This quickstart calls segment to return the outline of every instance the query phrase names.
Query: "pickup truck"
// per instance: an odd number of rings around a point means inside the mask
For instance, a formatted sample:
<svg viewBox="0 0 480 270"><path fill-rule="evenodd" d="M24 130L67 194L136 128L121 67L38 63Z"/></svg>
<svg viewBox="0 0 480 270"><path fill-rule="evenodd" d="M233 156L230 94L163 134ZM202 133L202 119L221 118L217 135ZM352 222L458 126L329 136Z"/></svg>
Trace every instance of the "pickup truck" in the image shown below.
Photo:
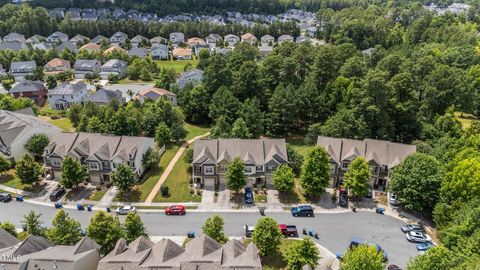
<svg viewBox="0 0 480 270"><path fill-rule="evenodd" d="M298 236L298 232L296 226L294 225L279 224L279 229L280 229L282 234L286 237L296 237Z"/></svg>
<svg viewBox="0 0 480 270"><path fill-rule="evenodd" d="M245 236L248 238L252 237L254 229L254 226L245 225L244 227L245 229Z"/></svg>

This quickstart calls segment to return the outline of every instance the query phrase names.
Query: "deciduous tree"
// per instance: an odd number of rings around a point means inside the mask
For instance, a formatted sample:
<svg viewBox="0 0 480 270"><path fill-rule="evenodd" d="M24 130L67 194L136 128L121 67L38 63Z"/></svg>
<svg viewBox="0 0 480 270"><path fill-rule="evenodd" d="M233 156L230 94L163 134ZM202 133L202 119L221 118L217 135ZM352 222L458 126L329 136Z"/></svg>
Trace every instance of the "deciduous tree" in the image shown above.
<svg viewBox="0 0 480 270"><path fill-rule="evenodd" d="M242 188L247 184L247 178L244 173L245 167L244 163L243 162L240 158L237 157L228 165L227 170L227 176L226 174L228 188L235 191L236 192Z"/></svg>
<svg viewBox="0 0 480 270"><path fill-rule="evenodd" d="M284 164L276 168L273 173L273 182L276 188L280 191L285 193L285 192L293 190L295 187L294 175L293 171L288 165Z"/></svg>
<svg viewBox="0 0 480 270"><path fill-rule="evenodd" d="M27 184L31 184L36 182L39 180L43 173L43 169L40 164L37 163L31 155L27 154L25 154L22 160L18 161L16 165L16 172L17 178L18 176L21 181L21 182Z"/></svg>
<svg viewBox="0 0 480 270"><path fill-rule="evenodd" d="M252 240L259 250L262 256L271 256L275 254L278 250L278 246L279 246L283 236L278 226L278 223L273 219L269 217L263 217L265 218L260 218L255 226L255 229L252 236Z"/></svg>
<svg viewBox="0 0 480 270"><path fill-rule="evenodd" d="M131 242L141 236L145 236L148 237L148 235L145 228L142 220L138 214L133 212L131 212L127 214L123 228L124 228L126 240L129 242Z"/></svg>
<svg viewBox="0 0 480 270"><path fill-rule="evenodd" d="M224 229L224 221L222 217L218 215L216 215L209 217L205 222L205 223L202 227L202 229L203 233L204 233L212 238L216 241L222 244L227 243L225 242L229 239L228 238L225 234Z"/></svg>
<svg viewBox="0 0 480 270"><path fill-rule="evenodd" d="M344 177L345 181L345 185L354 196L361 197L365 196L368 192L368 182L371 176L371 172L368 164L363 157L358 157L352 161L349 165L346 173Z"/></svg>
<svg viewBox="0 0 480 270"><path fill-rule="evenodd" d="M39 156L43 154L44 149L49 143L49 138L44 134L35 134L29 139L25 145L25 147L31 154Z"/></svg>
<svg viewBox="0 0 480 270"><path fill-rule="evenodd" d="M341 270L363 270L367 269L372 270L381 270L386 269L383 260L383 256L382 252L377 251L377 247L370 245L359 245L347 251L341 262Z"/></svg>
<svg viewBox="0 0 480 270"><path fill-rule="evenodd" d="M301 183L307 195L312 196L317 195L324 192L330 181L330 158L328 154L324 148L318 147L314 147L307 155L305 161L302 167L301 178Z"/></svg>
<svg viewBox="0 0 480 270"><path fill-rule="evenodd" d="M317 247L313 241L309 238L305 238L301 241L295 241L295 243L288 247L284 256L286 261L287 261L288 269L295 270L299 270L306 265L310 266L313 270L318 266L318 261L320 258L319 251Z"/></svg>
<svg viewBox="0 0 480 270"><path fill-rule="evenodd" d="M88 177L88 173L87 168L83 165L77 160L71 157L67 156L62 160L62 176L61 183L64 187L69 188L74 188Z"/></svg>
<svg viewBox="0 0 480 270"><path fill-rule="evenodd" d="M52 226L47 229L45 233L50 242L56 245L73 245L77 243L81 239L82 235L81 226L79 222L69 216L63 209L59 209L56 214L52 221Z"/></svg>
<svg viewBox="0 0 480 270"><path fill-rule="evenodd" d="M116 171L111 175L113 185L115 185L120 191L124 193L128 192L132 188L135 183L135 176L133 171L132 168L126 165L122 164L121 163L118 167L117 165Z"/></svg>
<svg viewBox="0 0 480 270"><path fill-rule="evenodd" d="M124 232L119 221L118 217L115 217L102 211L99 211L92 217L89 224L86 229L87 229L87 236L89 237L101 246L101 253L106 254L110 252L114 247L116 243L120 238L124 237Z"/></svg>
<svg viewBox="0 0 480 270"><path fill-rule="evenodd" d="M22 220L22 225L30 235L43 236L45 231L44 227L41 225L43 224L40 220L41 214L37 214L33 211L30 211L29 213L25 215L23 221Z"/></svg>

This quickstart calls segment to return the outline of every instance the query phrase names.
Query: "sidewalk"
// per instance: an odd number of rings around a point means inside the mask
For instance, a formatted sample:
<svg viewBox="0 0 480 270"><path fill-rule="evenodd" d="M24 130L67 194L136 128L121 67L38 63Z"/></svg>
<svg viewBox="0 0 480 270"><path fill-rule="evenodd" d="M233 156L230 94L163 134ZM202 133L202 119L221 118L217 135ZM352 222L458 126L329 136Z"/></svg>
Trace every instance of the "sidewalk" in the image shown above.
<svg viewBox="0 0 480 270"><path fill-rule="evenodd" d="M18 189L13 188L0 184L0 190L2 190L7 191L7 192L21 195L25 196L32 197L36 196L36 194L29 192Z"/></svg>
<svg viewBox="0 0 480 270"><path fill-rule="evenodd" d="M145 201L149 206L153 201L156 195L159 191L164 182L167 178L175 165L181 156L188 146L190 144L194 142L195 140L209 135L209 133L207 133L196 137L184 143L177 152L173 158L167 166L154 187Z"/></svg>

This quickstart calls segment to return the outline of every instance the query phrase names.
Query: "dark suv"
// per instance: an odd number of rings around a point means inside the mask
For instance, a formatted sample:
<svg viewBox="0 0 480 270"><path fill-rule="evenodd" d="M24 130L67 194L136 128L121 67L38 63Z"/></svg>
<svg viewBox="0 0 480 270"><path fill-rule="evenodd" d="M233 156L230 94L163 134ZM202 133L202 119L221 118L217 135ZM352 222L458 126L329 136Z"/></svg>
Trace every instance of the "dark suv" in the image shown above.
<svg viewBox="0 0 480 270"><path fill-rule="evenodd" d="M291 210L293 216L298 217L310 217L314 216L313 208L309 205L299 205L301 206L293 207Z"/></svg>
<svg viewBox="0 0 480 270"><path fill-rule="evenodd" d="M12 198L11 194L7 193L0 193L0 202L8 202L12 200Z"/></svg>
<svg viewBox="0 0 480 270"><path fill-rule="evenodd" d="M59 200L65 193L67 191L63 188L62 187L55 189L50 195L50 199L51 201L55 201Z"/></svg>

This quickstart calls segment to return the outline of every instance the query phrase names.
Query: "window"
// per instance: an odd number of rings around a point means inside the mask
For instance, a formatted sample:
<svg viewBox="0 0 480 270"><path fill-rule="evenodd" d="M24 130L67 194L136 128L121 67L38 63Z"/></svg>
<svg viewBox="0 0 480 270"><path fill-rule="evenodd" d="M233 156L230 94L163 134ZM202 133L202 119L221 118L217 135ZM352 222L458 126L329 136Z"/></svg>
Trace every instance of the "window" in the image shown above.
<svg viewBox="0 0 480 270"><path fill-rule="evenodd" d="M263 171L263 166L256 166L256 171L259 172Z"/></svg>
<svg viewBox="0 0 480 270"><path fill-rule="evenodd" d="M58 158L51 158L51 160L52 166L59 167L61 166L61 160Z"/></svg>
<svg viewBox="0 0 480 270"><path fill-rule="evenodd" d="M224 165L220 165L220 171L224 172L225 170L226 172L226 167L228 166Z"/></svg>
<svg viewBox="0 0 480 270"><path fill-rule="evenodd" d="M342 164L342 168L345 169L347 169L349 165L349 162L343 162Z"/></svg>
<svg viewBox="0 0 480 270"><path fill-rule="evenodd" d="M275 168L275 166L267 166L267 172L270 172L268 173L272 172Z"/></svg>
<svg viewBox="0 0 480 270"><path fill-rule="evenodd" d="M200 173L201 171L201 170L200 166L194 166L195 170L196 173Z"/></svg>
<svg viewBox="0 0 480 270"><path fill-rule="evenodd" d="M214 170L212 166L205 166L204 169L204 174L207 175L212 175L214 174Z"/></svg>
<svg viewBox="0 0 480 270"><path fill-rule="evenodd" d="M97 162L89 162L88 165L89 165L89 169L92 170L99 170L99 167Z"/></svg>
<svg viewBox="0 0 480 270"><path fill-rule="evenodd" d="M244 170L245 173L247 174L251 174L253 171L251 166L246 166Z"/></svg>

